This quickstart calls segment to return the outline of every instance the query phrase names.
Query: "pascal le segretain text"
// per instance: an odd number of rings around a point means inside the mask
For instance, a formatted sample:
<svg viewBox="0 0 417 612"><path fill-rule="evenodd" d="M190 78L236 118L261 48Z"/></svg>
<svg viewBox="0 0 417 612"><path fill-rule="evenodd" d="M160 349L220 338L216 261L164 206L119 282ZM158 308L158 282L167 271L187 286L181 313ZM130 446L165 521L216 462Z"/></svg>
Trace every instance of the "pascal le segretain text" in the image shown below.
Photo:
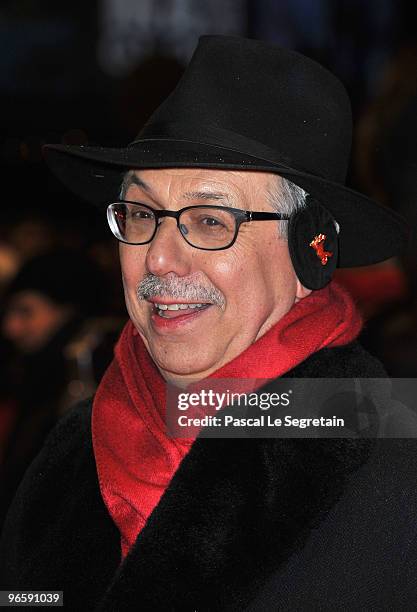
<svg viewBox="0 0 417 612"><path fill-rule="evenodd" d="M345 424L344 419L336 417L294 418L290 415L280 418L273 417L270 415L261 414L260 416L251 418L237 418L230 415L216 416L211 416L207 415L200 418L189 417L182 415L178 417L178 425L181 427L275 427L293 427L303 429L313 427L344 427Z"/></svg>

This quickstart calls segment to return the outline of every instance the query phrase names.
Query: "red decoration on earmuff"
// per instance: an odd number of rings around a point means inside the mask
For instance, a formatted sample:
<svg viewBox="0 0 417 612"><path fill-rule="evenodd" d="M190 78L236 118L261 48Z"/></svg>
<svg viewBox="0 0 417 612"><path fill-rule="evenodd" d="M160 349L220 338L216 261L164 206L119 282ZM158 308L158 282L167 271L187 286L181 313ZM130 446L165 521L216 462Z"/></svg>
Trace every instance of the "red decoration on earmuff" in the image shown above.
<svg viewBox="0 0 417 612"><path fill-rule="evenodd" d="M333 256L333 252L327 251L324 250L324 243L326 239L326 235L320 233L314 237L314 239L310 242L309 246L313 248L317 256L320 260L322 265L326 265L328 261L328 258Z"/></svg>
<svg viewBox="0 0 417 612"><path fill-rule="evenodd" d="M300 209L290 217L288 229L288 245L292 263L297 277L305 288L313 290L320 290L330 282L337 265L338 255L338 226L331 213L309 194L306 198L306 206Z"/></svg>

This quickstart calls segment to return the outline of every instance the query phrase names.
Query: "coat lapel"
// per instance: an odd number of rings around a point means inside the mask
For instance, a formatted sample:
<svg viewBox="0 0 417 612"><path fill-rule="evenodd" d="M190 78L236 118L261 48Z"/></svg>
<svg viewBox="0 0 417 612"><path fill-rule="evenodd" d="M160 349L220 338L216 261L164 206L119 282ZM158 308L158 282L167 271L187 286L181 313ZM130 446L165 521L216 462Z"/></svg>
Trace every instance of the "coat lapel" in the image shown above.
<svg viewBox="0 0 417 612"><path fill-rule="evenodd" d="M285 562L293 552L302 547L313 527L317 527L342 494L348 475L363 464L370 452L370 440L335 439L211 439L198 438L187 455L115 577L99 606L100 610L160 609L184 611L191 610L241 610L249 603L265 580Z"/></svg>

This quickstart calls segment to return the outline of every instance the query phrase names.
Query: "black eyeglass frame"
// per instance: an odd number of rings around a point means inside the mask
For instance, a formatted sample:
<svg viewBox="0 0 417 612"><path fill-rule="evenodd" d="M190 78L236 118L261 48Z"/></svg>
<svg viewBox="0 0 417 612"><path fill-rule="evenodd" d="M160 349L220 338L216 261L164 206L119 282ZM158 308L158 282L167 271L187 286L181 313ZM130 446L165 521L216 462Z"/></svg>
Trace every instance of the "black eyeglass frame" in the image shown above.
<svg viewBox="0 0 417 612"><path fill-rule="evenodd" d="M236 241L241 224L254 221L289 220L290 216L280 213L260 211L247 211L230 207L215 205L193 205L185 207L177 211L167 210L158 210L139 202L124 200L119 200L111 203L107 207L107 217L108 223L113 234L119 241L129 245L136 246L148 244L152 241L155 236L162 218L167 217L171 217L176 219L178 229L181 235L187 243L194 248L201 250L214 251L229 249ZM225 210L231 212L235 219L235 233L233 239L227 246L216 248L208 248L196 246L189 241L181 230L180 223L180 216L186 211L193 209L199 209L203 207L216 210ZM131 242L127 241L122 238L113 215L113 206L119 204L130 204L142 207L147 209L155 216L155 229L151 237L146 242Z"/></svg>

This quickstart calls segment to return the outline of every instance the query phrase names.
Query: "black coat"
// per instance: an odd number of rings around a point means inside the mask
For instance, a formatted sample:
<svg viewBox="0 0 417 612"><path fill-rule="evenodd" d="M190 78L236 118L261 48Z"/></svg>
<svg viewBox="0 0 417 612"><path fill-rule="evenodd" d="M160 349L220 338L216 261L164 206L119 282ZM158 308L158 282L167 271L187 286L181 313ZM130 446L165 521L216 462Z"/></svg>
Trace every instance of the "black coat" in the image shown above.
<svg viewBox="0 0 417 612"><path fill-rule="evenodd" d="M91 441L91 403L85 403L70 413L59 425L28 472L10 510L3 535L1 551L2 589L64 590L64 609L78 611L99 609L109 611L158 610L192 611L243 610L258 611L413 610L417 608L417 448L415 440L279 439L197 439L152 514L124 563L120 565L120 538L100 496ZM298 377L383 377L383 369L357 343L345 347L320 351L289 373Z"/></svg>

